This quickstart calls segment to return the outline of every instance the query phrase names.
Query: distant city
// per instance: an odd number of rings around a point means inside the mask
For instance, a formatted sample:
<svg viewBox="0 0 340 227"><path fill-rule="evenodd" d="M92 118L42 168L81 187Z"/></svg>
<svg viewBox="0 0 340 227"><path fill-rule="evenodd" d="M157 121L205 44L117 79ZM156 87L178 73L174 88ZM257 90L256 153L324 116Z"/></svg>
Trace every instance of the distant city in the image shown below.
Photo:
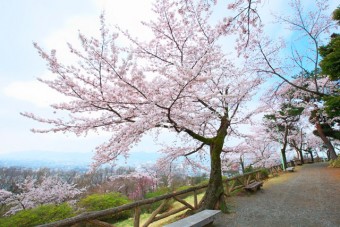
<svg viewBox="0 0 340 227"><path fill-rule="evenodd" d="M31 151L33 152L19 152L0 154L0 167L22 167L35 169L42 168L59 169L70 170L87 171L89 168L92 161L93 153L67 152L69 153L61 152ZM117 166L132 166L136 167L143 164L150 163L155 163L160 156L160 153L142 152L132 152L128 160L122 159L117 160Z"/></svg>

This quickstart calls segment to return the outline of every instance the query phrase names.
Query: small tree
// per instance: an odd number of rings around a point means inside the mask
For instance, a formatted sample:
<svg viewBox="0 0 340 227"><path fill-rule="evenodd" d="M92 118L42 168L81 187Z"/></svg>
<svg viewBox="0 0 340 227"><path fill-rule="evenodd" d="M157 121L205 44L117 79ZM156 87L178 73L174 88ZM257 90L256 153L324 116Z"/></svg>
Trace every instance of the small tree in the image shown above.
<svg viewBox="0 0 340 227"><path fill-rule="evenodd" d="M300 117L304 108L296 105L293 100L289 97L289 93L278 97L278 101L279 101L278 105L279 109L277 110L273 109L268 111L269 113L264 116L264 124L267 128L267 132L272 136L272 138L278 141L282 144L281 153L283 164L284 169L288 168L287 167L286 149L289 144L289 137L292 131L297 129L297 123L300 119Z"/></svg>
<svg viewBox="0 0 340 227"><path fill-rule="evenodd" d="M11 193L11 196L5 200L6 205L10 207L10 210L5 214L9 215L14 214L19 211L22 210L33 208L39 205L48 204L60 204L66 201L69 201L76 198L77 196L81 194L83 190L78 189L73 185L66 183L55 177L44 177L40 184L35 180L30 177L27 177L24 182L17 185L19 193Z"/></svg>
<svg viewBox="0 0 340 227"><path fill-rule="evenodd" d="M124 175L118 175L110 178L111 182L112 183L119 187L115 190L124 194L129 198L133 200L142 199L143 199L146 193L150 191L152 191L156 189L156 183L157 179L153 176L139 172L134 172Z"/></svg>
<svg viewBox="0 0 340 227"><path fill-rule="evenodd" d="M302 165L303 163L304 165L303 150L303 146L305 138L305 134L303 133L302 128L298 130L291 136L289 138L288 142L290 146L290 147L294 148L297 153L297 156L300 160Z"/></svg>
<svg viewBox="0 0 340 227"><path fill-rule="evenodd" d="M272 75L277 77L298 91L304 93L304 97L308 95L311 99L319 99L331 96L333 90L324 89L324 83L330 79L323 75L319 69L319 64L321 59L319 48L322 44L326 34L336 27L330 16L327 12L328 8L328 1L320 0L316 0L312 2L313 6L309 11L304 10L303 6L299 0L290 1L291 10L289 15L277 14L277 20L281 23L287 25L289 30L295 34L297 38L291 41L292 45L289 51L285 49L286 45L281 43L273 44L273 42L267 39L261 39L258 45L259 49L258 57L258 61L253 61L253 67L257 70L267 75ZM336 159L336 154L333 146L329 139L324 133L322 125L318 118L314 118L313 123L320 136L329 150L332 159ZM297 72L302 72L301 77L297 80L295 76ZM280 58L282 49L292 54L284 53L284 57ZM304 42L298 48L293 45L297 42ZM317 107L315 111L320 111ZM308 86L305 86L307 82Z"/></svg>

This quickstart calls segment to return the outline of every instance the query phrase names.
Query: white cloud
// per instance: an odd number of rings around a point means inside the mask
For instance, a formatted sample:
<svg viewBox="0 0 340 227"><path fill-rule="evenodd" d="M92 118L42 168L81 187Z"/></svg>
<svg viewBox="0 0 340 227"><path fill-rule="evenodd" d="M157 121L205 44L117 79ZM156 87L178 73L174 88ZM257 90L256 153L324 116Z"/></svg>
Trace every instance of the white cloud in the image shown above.
<svg viewBox="0 0 340 227"><path fill-rule="evenodd" d="M45 84L42 83L37 80L32 81L15 81L9 84L3 88L3 92L6 96L20 100L29 102L33 104L38 107L48 107L49 105L67 100L67 98L56 91L50 88ZM53 77L52 73L45 73L41 78L45 79Z"/></svg>

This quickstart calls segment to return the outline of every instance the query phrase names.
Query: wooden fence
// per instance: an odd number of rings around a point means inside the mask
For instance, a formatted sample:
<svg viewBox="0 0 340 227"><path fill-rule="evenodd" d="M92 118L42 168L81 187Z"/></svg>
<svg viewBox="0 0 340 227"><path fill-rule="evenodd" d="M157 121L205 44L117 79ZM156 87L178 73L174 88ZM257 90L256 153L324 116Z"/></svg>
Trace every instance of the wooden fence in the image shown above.
<svg viewBox="0 0 340 227"><path fill-rule="evenodd" d="M130 210L134 211L134 227L139 227L141 226L140 222L141 208L146 205L152 204L157 202L162 201L159 207L153 211L151 215L148 219L142 226L145 227L149 226L151 223L165 218L188 209L193 210L200 208L202 200L198 201L198 195L203 189L207 188L207 184L199 186L193 187L185 190L147 199L141 200L128 204L104 210L83 213L77 216L69 218L59 221L37 226L40 227L53 227L70 226L81 223L90 223L96 226L109 227L113 227L113 225L99 220L99 219L125 211ZM264 176L261 174L263 170L260 169L252 172L226 179L225 182L225 194L228 196L234 191L242 188L252 182L261 180ZM168 201L172 199L182 204L184 206L161 214L162 209ZM270 174L275 175L282 171L282 166L274 166L267 169ZM180 197L185 194L188 195L192 193L195 199L192 205Z"/></svg>

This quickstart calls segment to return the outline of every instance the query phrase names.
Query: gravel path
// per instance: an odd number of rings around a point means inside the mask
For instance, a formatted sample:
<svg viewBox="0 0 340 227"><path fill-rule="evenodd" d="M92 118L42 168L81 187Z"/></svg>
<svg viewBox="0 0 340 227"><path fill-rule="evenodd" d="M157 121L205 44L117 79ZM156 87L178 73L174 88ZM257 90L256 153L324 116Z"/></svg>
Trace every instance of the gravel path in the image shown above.
<svg viewBox="0 0 340 227"><path fill-rule="evenodd" d="M272 178L264 183L263 189L252 194L248 193L244 193L239 196L229 198L229 202L232 212L229 214L222 214L217 218L212 226L217 227L262 227L299 226L303 227L307 226L324 227L322 226L336 227L340 227L340 168L327 168L327 163L315 163L296 167L296 172L292 172L284 173L277 177Z"/></svg>

